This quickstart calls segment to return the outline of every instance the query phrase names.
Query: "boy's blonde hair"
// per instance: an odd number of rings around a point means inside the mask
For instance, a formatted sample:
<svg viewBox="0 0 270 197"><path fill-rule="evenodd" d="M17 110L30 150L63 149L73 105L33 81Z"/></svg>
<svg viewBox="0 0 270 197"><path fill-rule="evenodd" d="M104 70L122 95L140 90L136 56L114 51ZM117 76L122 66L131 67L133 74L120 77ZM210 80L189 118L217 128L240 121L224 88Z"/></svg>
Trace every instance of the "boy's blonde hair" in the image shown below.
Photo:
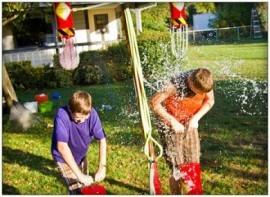
<svg viewBox="0 0 270 197"><path fill-rule="evenodd" d="M73 94L69 100L69 107L72 113L81 113L85 115L89 114L90 110L91 112L92 103L92 99L90 94L84 91L77 91L73 93Z"/></svg>
<svg viewBox="0 0 270 197"><path fill-rule="evenodd" d="M198 69L197 69L191 74L190 79L195 87L199 90L203 91L204 92L208 92L212 90L214 85L213 78L211 73L208 69L204 68L200 68Z"/></svg>

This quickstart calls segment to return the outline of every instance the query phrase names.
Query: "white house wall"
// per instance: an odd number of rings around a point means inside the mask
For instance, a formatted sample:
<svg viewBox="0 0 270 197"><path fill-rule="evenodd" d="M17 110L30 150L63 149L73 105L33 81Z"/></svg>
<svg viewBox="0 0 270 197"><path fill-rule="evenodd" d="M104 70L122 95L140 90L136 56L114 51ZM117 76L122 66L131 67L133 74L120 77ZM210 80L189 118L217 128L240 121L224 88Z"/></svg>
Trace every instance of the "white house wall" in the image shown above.
<svg viewBox="0 0 270 197"><path fill-rule="evenodd" d="M92 45L82 45L76 46L77 53L80 53L84 51L95 50L99 49L104 48L104 44L109 45L113 43L118 42L118 34L121 34L117 31L121 29L117 23L116 16L116 6L112 7L108 7L104 9L93 9L86 11L89 23L87 28L85 15L84 11L78 11L73 14L74 20L75 35L76 43L87 43L92 42ZM47 49L41 49L37 49L27 50L16 50L5 53L4 52L2 57L4 63L10 62L23 61L27 60L32 62L32 67L38 67L46 65L52 65L53 61L53 57L56 52L55 48ZM95 30L94 17L95 14L108 14L108 33L105 33L104 38L105 44L102 40L102 37L100 33ZM8 37L8 33L5 32L6 37L3 38L3 42L5 39L5 43L2 43L4 49L8 50L13 48L11 40L13 38ZM52 33L51 35L47 35L48 39L50 38L50 43L53 44L54 36ZM62 49L61 47L60 52L61 54Z"/></svg>
<svg viewBox="0 0 270 197"><path fill-rule="evenodd" d="M104 41L112 41L117 40L117 22L116 20L115 9L113 8L109 9L105 9L89 10L88 13L89 19L90 37L90 41L93 42L102 42L102 34L95 30L94 15L99 14L108 14L108 22L109 20L108 28L108 32L104 34Z"/></svg>
<svg viewBox="0 0 270 197"><path fill-rule="evenodd" d="M89 34L89 29L87 29L86 24L84 13L84 11L80 11L78 12L74 12L73 14L74 22L75 34L75 38L77 43L83 43L88 42L90 41Z"/></svg>

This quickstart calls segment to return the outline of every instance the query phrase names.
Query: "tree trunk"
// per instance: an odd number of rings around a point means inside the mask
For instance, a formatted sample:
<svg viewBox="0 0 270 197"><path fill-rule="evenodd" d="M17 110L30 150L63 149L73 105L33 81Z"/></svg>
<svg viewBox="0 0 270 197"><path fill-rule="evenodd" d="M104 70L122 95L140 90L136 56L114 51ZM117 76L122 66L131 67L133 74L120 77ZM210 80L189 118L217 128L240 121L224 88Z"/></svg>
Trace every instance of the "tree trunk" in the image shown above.
<svg viewBox="0 0 270 197"><path fill-rule="evenodd" d="M10 109L11 105L12 107L13 101L18 101L15 90L14 89L12 83L10 79L7 71L5 65L3 65L3 94L7 103L7 104Z"/></svg>

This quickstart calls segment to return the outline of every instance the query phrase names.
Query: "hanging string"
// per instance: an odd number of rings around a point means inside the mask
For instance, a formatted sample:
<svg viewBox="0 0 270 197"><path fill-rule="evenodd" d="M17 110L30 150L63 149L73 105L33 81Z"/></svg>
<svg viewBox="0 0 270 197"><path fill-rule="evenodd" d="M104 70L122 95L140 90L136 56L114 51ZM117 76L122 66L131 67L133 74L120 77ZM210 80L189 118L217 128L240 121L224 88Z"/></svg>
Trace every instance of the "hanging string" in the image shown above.
<svg viewBox="0 0 270 197"><path fill-rule="evenodd" d="M163 152L163 149L161 145L152 137L152 128L149 108L145 91L144 87L143 78L142 68L141 66L139 52L137 44L136 36L132 20L131 14L129 8L126 8L124 12L125 12L125 14L127 25L127 29L130 45L130 50L132 58L134 73L135 88L138 97L141 120L144 134L146 140L144 148L144 152L150 162L154 160L156 161L162 156ZM155 158L153 158L153 156L150 152L149 147L151 142L159 148L159 155Z"/></svg>

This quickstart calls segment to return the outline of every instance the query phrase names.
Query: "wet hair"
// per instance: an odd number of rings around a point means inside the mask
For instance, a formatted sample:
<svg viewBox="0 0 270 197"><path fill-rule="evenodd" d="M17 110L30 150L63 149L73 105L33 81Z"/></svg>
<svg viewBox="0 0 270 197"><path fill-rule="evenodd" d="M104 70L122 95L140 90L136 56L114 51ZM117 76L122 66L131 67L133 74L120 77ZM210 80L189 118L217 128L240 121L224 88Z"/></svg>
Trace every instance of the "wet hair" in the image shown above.
<svg viewBox="0 0 270 197"><path fill-rule="evenodd" d="M194 87L203 92L208 92L212 90L214 84L211 72L208 69L204 68L200 68L198 69L197 69L191 74L190 79L194 86Z"/></svg>
<svg viewBox="0 0 270 197"><path fill-rule="evenodd" d="M74 92L70 99L68 104L71 111L71 113L81 113L85 115L89 114L90 110L91 112L92 103L92 99L90 94L84 91L77 91L75 92Z"/></svg>

